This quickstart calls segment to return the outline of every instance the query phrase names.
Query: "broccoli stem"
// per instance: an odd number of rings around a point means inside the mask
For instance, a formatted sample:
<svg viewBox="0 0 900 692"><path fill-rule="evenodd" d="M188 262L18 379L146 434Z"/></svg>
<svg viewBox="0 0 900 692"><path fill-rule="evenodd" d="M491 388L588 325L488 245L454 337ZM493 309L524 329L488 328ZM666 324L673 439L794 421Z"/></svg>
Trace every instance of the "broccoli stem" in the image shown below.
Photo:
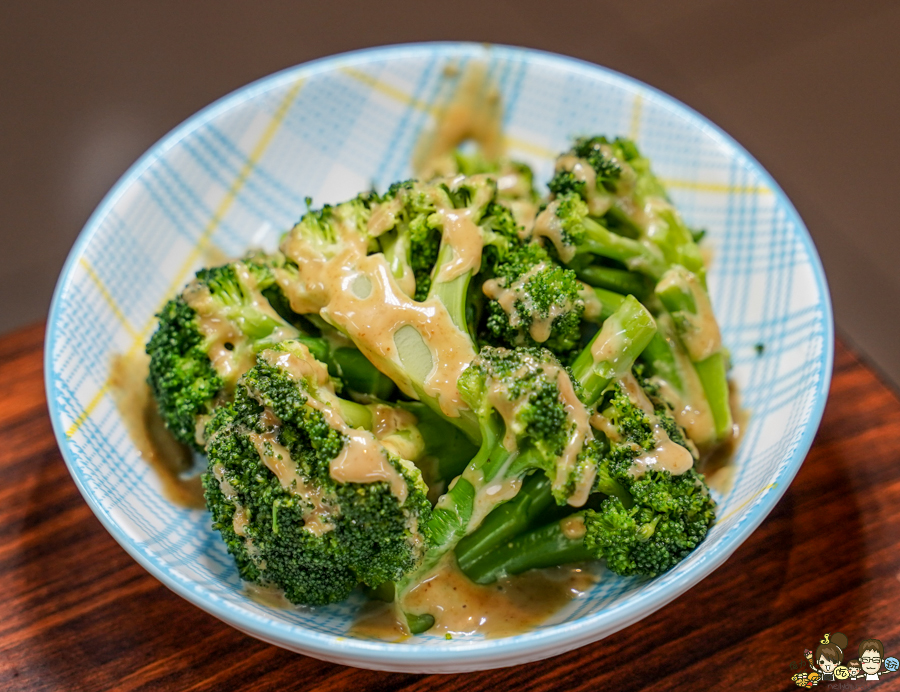
<svg viewBox="0 0 900 692"><path fill-rule="evenodd" d="M621 232L621 234L631 238L638 238L642 236L644 232L642 227L629 215L622 210L618 205L613 204L607 212L605 217L616 230Z"/></svg>
<svg viewBox="0 0 900 692"><path fill-rule="evenodd" d="M681 347L671 338L665 334L661 318L657 319L658 330L640 357L650 367L651 373L664 380L684 396L684 380L674 350Z"/></svg>
<svg viewBox="0 0 900 692"><path fill-rule="evenodd" d="M395 229L382 235L379 239L382 251L386 259L392 275L400 283L405 277L414 275L410 259L411 245L408 232ZM414 297L414 293L410 297Z"/></svg>
<svg viewBox="0 0 900 692"><path fill-rule="evenodd" d="M615 291L602 288L594 288L594 292L601 304L601 309L600 320L604 321L619 309L625 301L627 294L621 294Z"/></svg>
<svg viewBox="0 0 900 692"><path fill-rule="evenodd" d="M433 627L435 620L433 616L429 614L422 614L404 613L410 633L414 635L424 633Z"/></svg>
<svg viewBox="0 0 900 692"><path fill-rule="evenodd" d="M497 546L506 540L534 526L537 521L548 519L546 510L557 507L551 491L551 482L544 473L535 473L528 477L514 498L494 509L476 531L463 538L456 547L457 562L461 570L467 574ZM563 508L559 511L567 511Z"/></svg>
<svg viewBox="0 0 900 692"><path fill-rule="evenodd" d="M705 394L713 415L717 439L723 439L732 433L733 421L730 404L730 393L725 365L725 359L722 351L694 364Z"/></svg>
<svg viewBox="0 0 900 692"><path fill-rule="evenodd" d="M464 333L470 335L466 313L468 288L472 277L472 271L468 271L448 281L438 281L437 278L443 266L454 258L454 249L446 243L441 245L437 261L432 274L432 284L428 297L437 297L446 307L455 326Z"/></svg>
<svg viewBox="0 0 900 692"><path fill-rule="evenodd" d="M632 296L623 297L620 305L604 322L604 326L578 357L572 367L572 375L582 385L585 404L591 406L598 400L608 385L616 378L630 371L635 360L657 333L656 323L644 306ZM474 571L504 541L522 531L550 503L549 486L532 479L517 495L515 499L495 509L472 534L458 552L457 557L464 572ZM597 491L618 497L629 507L633 502L629 493L602 468L595 482ZM599 349L599 358L593 354L595 344ZM485 480L492 476L485 467ZM461 479L454 488L460 487Z"/></svg>
<svg viewBox="0 0 900 692"><path fill-rule="evenodd" d="M477 583L484 584L494 582L499 577L519 574L531 569L550 567L595 559L585 546L583 537L575 533L568 536L564 528L564 523L572 519L567 517L519 535L484 555L483 559L463 570L468 577ZM581 515L570 515L575 518Z"/></svg>
<svg viewBox="0 0 900 692"><path fill-rule="evenodd" d="M360 351L352 347L343 347L333 348L332 344L324 337L310 337L302 336L295 339L305 345L315 359L327 365L331 375L338 378L350 389L361 394L366 394L381 399L388 399L393 395L395 388L393 381L377 369Z"/></svg>
<svg viewBox="0 0 900 692"><path fill-rule="evenodd" d="M425 530L429 538L429 546L419 567L412 573L408 574L396 584L396 592L401 599L407 588L436 566L447 553L453 550L470 529L470 521L475 511L476 489L463 472L455 481L450 490L441 497L434 509ZM482 446L466 468L480 476L481 482L487 484L501 472L515 456L516 467L507 471L510 476L534 466L530 451L519 454L508 451L501 442L505 426L492 416L481 420Z"/></svg>
<svg viewBox="0 0 900 692"><path fill-rule="evenodd" d="M627 296L613 314L605 320L601 329L574 361L571 368L573 376L583 386L583 400L589 406L594 405L609 384L615 379L630 372L635 360L647 346L657 332L656 323L649 311L633 296Z"/></svg>
<svg viewBox="0 0 900 692"><path fill-rule="evenodd" d="M436 413L423 402L413 401L409 402L398 402L393 405L413 413L417 419L417 428L425 443L424 455L437 461L436 475L428 480L432 482L448 482L462 473L466 466L476 453L478 449L461 430Z"/></svg>
<svg viewBox="0 0 900 692"><path fill-rule="evenodd" d="M662 254L654 247L633 239L622 236L612 232L586 215L580 221L585 232L583 240L578 247L578 253L582 254L586 252L622 262L630 269L647 275L657 281L665 273L667 266Z"/></svg>
<svg viewBox="0 0 900 692"><path fill-rule="evenodd" d="M342 347L334 350L331 355L331 361L339 371L339 376L349 389L381 399L387 399L391 397L396 389L392 380L378 370L358 349L350 347Z"/></svg>
<svg viewBox="0 0 900 692"><path fill-rule="evenodd" d="M649 292L645 278L640 274L631 271L595 265L591 265L576 271L578 278L593 287L605 289L625 295L631 294L642 300L646 298Z"/></svg>
<svg viewBox="0 0 900 692"><path fill-rule="evenodd" d="M725 359L720 348L714 353L700 357L686 348L697 372L713 416L717 439L722 439L731 433L733 422L730 405ZM656 293L667 310L676 317L675 330L684 342L689 336L690 326L677 319L679 314L696 316L700 309L688 282L692 280L691 274L679 267L672 269L673 274L667 274L667 280L656 288ZM706 301L705 290L702 286L699 288L701 300Z"/></svg>
<svg viewBox="0 0 900 692"><path fill-rule="evenodd" d="M661 249L669 265L681 265L696 275L705 289L706 285L705 265L702 256L691 231L681 220L675 211L670 208L656 212L656 216L664 222L663 231L655 233L652 241Z"/></svg>
<svg viewBox="0 0 900 692"><path fill-rule="evenodd" d="M487 569L483 565L493 564L495 551L498 547L542 523L559 519L571 512L571 507L558 507L553 497L550 482L544 474L538 473L528 478L515 498L491 511L478 529L461 540L456 549L457 562L461 570L473 580ZM596 492L618 498L626 508L631 508L634 503L632 496L619 482L612 478L605 465L598 470L594 488Z"/></svg>
<svg viewBox="0 0 900 692"><path fill-rule="evenodd" d="M655 374L666 380L681 393L683 389L683 379L674 354L672 350L676 346L668 337L661 321L657 319L657 330L641 354L641 359L649 365ZM595 293L602 306L601 310L600 319L605 320L619 308L625 301L625 296L605 289L595 288Z"/></svg>

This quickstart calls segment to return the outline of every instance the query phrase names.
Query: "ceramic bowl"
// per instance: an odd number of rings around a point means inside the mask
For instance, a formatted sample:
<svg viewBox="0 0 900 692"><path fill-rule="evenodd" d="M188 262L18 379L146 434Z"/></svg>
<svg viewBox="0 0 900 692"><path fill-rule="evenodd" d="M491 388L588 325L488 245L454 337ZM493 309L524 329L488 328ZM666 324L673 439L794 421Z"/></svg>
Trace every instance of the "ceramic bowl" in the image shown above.
<svg viewBox="0 0 900 692"><path fill-rule="evenodd" d="M548 657L605 637L662 607L719 567L763 520L792 481L810 446L825 405L833 357L833 323L825 277L811 239L793 206L768 173L726 133L678 101L627 76L574 59L526 49L456 42L378 48L331 57L285 70L244 87L194 115L148 151L111 190L84 228L61 274L52 305L46 345L46 387L55 433L72 475L89 505L112 535L148 571L183 598L250 635L297 652L351 666L406 672L455 672L506 666ZM434 122L434 103L445 96L453 73L470 61L481 61L502 94L507 152L535 166L538 181L548 180L554 155L575 135L593 133L633 136L651 160L690 225L705 228L713 259L708 283L744 405L752 414L735 460L733 485L719 496L718 520L703 544L673 570L651 581L607 577L554 618L528 633L503 639L415 637L401 645L353 638L348 632L361 599L316 609L280 610L250 601L206 511L181 509L165 499L159 481L132 444L110 393L110 359L117 353L138 352L155 326L153 314L210 258L210 249L237 256L251 245L272 247L305 209L306 195L320 204L350 197L374 183L382 191L390 182L410 176L410 157L420 133Z"/></svg>

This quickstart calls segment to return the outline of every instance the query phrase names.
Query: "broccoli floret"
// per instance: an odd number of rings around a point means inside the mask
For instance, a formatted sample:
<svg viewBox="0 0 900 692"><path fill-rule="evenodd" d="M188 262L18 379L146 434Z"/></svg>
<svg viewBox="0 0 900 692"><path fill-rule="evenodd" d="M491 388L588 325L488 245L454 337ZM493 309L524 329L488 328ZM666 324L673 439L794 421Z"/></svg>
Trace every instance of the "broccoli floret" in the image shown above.
<svg viewBox="0 0 900 692"><path fill-rule="evenodd" d="M621 137L611 141L601 136L577 139L570 150L557 160L557 172L548 185L555 199L573 195L582 199L595 222L618 235L647 240L659 249L669 265L681 264L705 280L703 260L697 247L697 233L686 226L669 199L663 185L651 170L649 160L641 154L633 141ZM619 259L600 252L602 256Z"/></svg>
<svg viewBox="0 0 900 692"><path fill-rule="evenodd" d="M603 525L635 527L635 522L623 524L619 515L627 512L638 521L649 512L665 516L639 523L649 533L649 522L663 527L656 541L632 550L639 536L636 532L624 542L621 534L610 538L607 544L618 546L621 554L632 556L634 566L624 568L621 556L610 555L609 568L623 574L646 573L672 566L702 539L714 518L714 505L699 475L692 468L695 451L656 390L643 376L643 366L638 364L628 385L635 359L657 332L654 321L633 297L626 297L604 323L603 327L572 365L572 374L583 402L599 409L596 432L585 443L579 454L577 467L582 475L573 475L562 491L537 487L487 518L482 529L475 530L456 551L459 564L472 579L482 583L493 581L498 575L566 562L608 556L600 551ZM589 544L552 517L551 524L541 525L548 517L530 508L547 506L551 495L558 500L571 494L586 472L592 473L591 495L603 499L599 505L580 511L578 521L585 523L610 515L593 528L594 543ZM663 448L670 458L675 472L655 469L655 456ZM663 546L669 546L670 561L665 562L660 551ZM683 526L684 539L676 541L676 528Z"/></svg>
<svg viewBox="0 0 900 692"><path fill-rule="evenodd" d="M715 519L715 504L701 475L692 466L677 474L670 471L636 467L634 462L640 455L656 450L665 439L683 449L681 454L696 457L696 449L671 414L671 410L659 397L657 388L643 377L643 368L639 365L634 368L635 381L640 385L637 396L618 383L611 387L603 414L619 437L609 441L608 475L628 492L631 500L606 492L610 497L597 509L584 512L586 530L585 545L592 555L606 559L609 569L624 576L637 574L653 576L671 568L697 546L705 536Z"/></svg>
<svg viewBox="0 0 900 692"><path fill-rule="evenodd" d="M324 365L314 360L304 345L292 340L262 351L255 366L240 379L233 404L219 409L209 427L208 451L210 468L204 480L210 512L245 580L278 586L293 603L320 604L343 600L359 581L372 587L398 578L418 565L427 541L422 529L427 524L431 509L419 470L410 462L391 454L368 432L350 425L372 419L368 408L335 396Z"/></svg>
<svg viewBox="0 0 900 692"><path fill-rule="evenodd" d="M593 457L597 465L593 493L601 502L562 519L537 511L526 517L516 507L523 502L527 508L548 506L550 489L534 486L528 495L517 498L484 520L485 531L476 532L460 545L457 554L459 564L468 576L479 583L488 583L505 574L516 574L531 568L602 558L610 570L624 576L654 576L670 569L690 553L705 537L715 518L715 505L701 475L690 467L676 475L668 470L645 469L636 471L635 459L659 446L664 431L678 431L669 439L676 444L686 443L686 438L662 403L654 411L652 421L645 408L646 402L636 403L621 384L613 383L603 396L606 403L603 415L611 423L606 432L615 431L614 440L602 433L586 447L585 454ZM688 456L691 452L687 446L681 453Z"/></svg>
<svg viewBox="0 0 900 692"><path fill-rule="evenodd" d="M254 254L240 262L199 270L195 279L180 295L166 304L158 316L159 325L146 347L150 360L148 381L166 426L179 441L203 452L203 426L216 406L229 401L237 380L255 361L255 354L268 346L288 338L300 338L350 392L386 398L393 393L395 385L354 348L340 341L333 329L323 322L321 330L309 320L291 311L286 298L276 280L279 273L296 271L296 267L279 255Z"/></svg>
<svg viewBox="0 0 900 692"><path fill-rule="evenodd" d="M195 279L180 295L166 304L158 315L159 325L145 348L150 360L148 381L163 419L175 438L199 451L203 449L202 429L197 426L212 410L217 401L228 399L238 377L252 365L254 353L268 344L299 336L300 332L277 313L263 293L276 288L268 258L258 256L243 262L237 262L214 268L199 270Z"/></svg>
<svg viewBox="0 0 900 692"><path fill-rule="evenodd" d="M396 279L402 283L409 277L414 278L414 291L404 288L410 296L421 302L428 297L436 271L446 220L440 210L463 209L474 223L486 226L482 217L491 218L486 206L496 197L496 183L491 179L483 176L475 178L440 178L428 183L409 181L392 185L378 206L384 215L383 228L378 228L380 245Z"/></svg>
<svg viewBox="0 0 900 692"><path fill-rule="evenodd" d="M293 603L322 604L343 600L358 585L394 599L403 613L409 593L453 557L468 576L482 583L527 569L598 558L619 575L655 575L673 567L703 540L714 520L715 505L693 463L698 453L663 398L691 407L698 377L706 396L727 405L726 359L713 336L704 271L693 232L684 225L645 159L631 140L581 137L558 160L548 199L539 210L531 169L521 164L458 152L443 158L437 179L396 183L382 196L370 191L340 204L309 210L282 240L280 255L259 255L201 273L184 294L166 306L151 344L151 384L183 439L210 456L203 481L208 507L243 580L281 589ZM431 615L405 614L410 632L428 629ZM724 425L711 406L717 434Z"/></svg>
<svg viewBox="0 0 900 692"><path fill-rule="evenodd" d="M487 174L496 179L498 184L498 200L504 204L517 201L534 203L538 200L538 194L534 187L534 176L532 168L524 163L503 158L496 160L488 160L479 149L471 153L467 153L457 150L454 154L455 169L447 173L458 173L465 176L471 176Z"/></svg>
<svg viewBox="0 0 900 692"><path fill-rule="evenodd" d="M571 150L572 154L587 161L595 173L598 186L602 185L611 191L615 189L623 177L623 167L621 162L628 159L620 147L624 140L618 139L611 144L607 138L602 136L576 138Z"/></svg>
<svg viewBox="0 0 900 692"><path fill-rule="evenodd" d="M296 312L314 312L350 339L380 371L392 379L406 396L422 400L459 427L473 440L479 439L476 420L464 410L455 393L431 381L432 372L442 382L456 377L474 355L474 344L468 332L467 307L467 285L478 268L482 239L501 236L490 224L480 225L496 193L496 183L490 178L463 178L427 183L410 182L394 186L391 192L370 208L364 227L360 227L359 213L346 214L339 205L327 215L309 213L283 240L281 249L298 267L306 286L286 291ZM438 258L429 275L430 283L425 300L420 302L422 284L416 280L409 261L410 231L414 226L440 232ZM396 316L397 332L387 335L358 318L369 311L385 311ZM442 332L438 340L435 328Z"/></svg>
<svg viewBox="0 0 900 692"><path fill-rule="evenodd" d="M435 219L430 218L436 211L435 200L414 180L392 184L380 204L392 217L385 225L393 225L388 231L379 235L380 245L395 277L400 281L407 277L412 277L412 291L406 286L402 286L415 300L424 301L430 287L432 270L437 260L441 237L440 228Z"/></svg>
<svg viewBox="0 0 900 692"><path fill-rule="evenodd" d="M480 497L476 503L477 487L507 483L518 484L533 471L543 473L550 482L550 491L558 504L582 501L596 479L599 452L589 428L587 406L592 406L616 377L627 372L656 330L652 316L631 296L608 319L572 366L573 379L552 353L544 349L522 347L511 349L484 347L456 383L462 395L479 420L482 441L480 449L462 475L436 505L430 533L434 541L422 566L426 569L457 544L466 535L475 532L489 511L509 498L500 496Z"/></svg>
<svg viewBox="0 0 900 692"><path fill-rule="evenodd" d="M604 559L609 570L624 576L655 576L669 570L686 557L705 537L714 519L714 502L698 489L691 474L687 477L682 476L659 479L656 486L672 485L672 489L658 491L666 495L673 491L682 491L680 504L667 511L659 511L639 503L627 511L616 497L605 500L598 511L588 510L583 515L585 527L584 545L592 556Z"/></svg>
<svg viewBox="0 0 900 692"><path fill-rule="evenodd" d="M715 519L715 504L701 475L692 467L677 475L667 470L647 470L637 475L632 473L636 449L622 444L614 444L610 457L610 474L628 493L633 504L624 503L620 497L610 495L597 510L587 510L583 514L586 529L584 545L592 556L605 559L610 570L624 576L639 575L654 576L672 568L702 541ZM664 421L666 429L678 428L671 417L662 411L655 414ZM645 439L642 446L646 449L656 444L656 439ZM682 429L671 440L686 442Z"/></svg>
<svg viewBox="0 0 900 692"><path fill-rule="evenodd" d="M614 233L590 215L588 204L575 192L564 192L551 201L536 219L534 230L535 237L548 237L559 259L566 265L577 257L588 255L614 260L631 270L645 274L658 281L668 267L663 254L654 244L643 242Z"/></svg>
<svg viewBox="0 0 900 692"><path fill-rule="evenodd" d="M423 562L418 569L408 574L397 583L396 592L402 595L440 561L468 533L476 529L490 510L509 498L500 488L516 489L531 471L541 471L552 482L559 501L564 502L570 475L577 474L578 454L588 431L586 413L574 394L568 374L548 350L519 348L513 350L484 347L459 379L458 386L463 398L477 417L481 428L482 444L475 456L447 493L438 500L426 530L430 540Z"/></svg>
<svg viewBox="0 0 900 692"><path fill-rule="evenodd" d="M543 346L554 352L563 362L567 362L581 341L581 329L585 308L583 286L573 271L557 265L539 244L529 243L515 248L493 267L496 277L484 283L483 290L490 299L486 308L485 338L490 344L510 346Z"/></svg>

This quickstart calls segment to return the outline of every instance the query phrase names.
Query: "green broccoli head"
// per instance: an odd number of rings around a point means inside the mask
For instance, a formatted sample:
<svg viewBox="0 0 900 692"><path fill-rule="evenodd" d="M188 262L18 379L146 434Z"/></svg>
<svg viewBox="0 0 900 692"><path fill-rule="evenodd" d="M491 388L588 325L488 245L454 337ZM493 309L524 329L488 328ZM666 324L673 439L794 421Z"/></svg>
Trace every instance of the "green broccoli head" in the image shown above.
<svg viewBox="0 0 900 692"><path fill-rule="evenodd" d="M586 197L586 182L578 177L571 171L563 169L556 172L548 184L548 188L553 196L557 197L568 194L573 194L582 198Z"/></svg>
<svg viewBox="0 0 900 692"><path fill-rule="evenodd" d="M228 399L238 377L253 364L255 352L267 345L301 334L273 308L266 295L277 291L269 257L258 255L245 261L199 271L195 279L180 295L166 304L158 315L159 325L145 348L150 360L148 381L164 421L177 440L199 451L203 449L202 423L217 401Z"/></svg>
<svg viewBox="0 0 900 692"><path fill-rule="evenodd" d="M701 476L693 471L675 477L667 472L651 472L652 478L643 478L628 488L635 498L635 505L627 510L617 496L603 500L598 510L585 510L584 517L586 532L584 537L585 547L596 557L605 559L610 570L623 576L641 575L655 576L669 570L686 557L704 539L715 519L715 503L710 497Z"/></svg>
<svg viewBox="0 0 900 692"><path fill-rule="evenodd" d="M497 183L492 177L482 175L472 177L438 178L429 182L407 181L393 184L379 203L381 224L377 231L381 248L395 277L414 300L423 301L430 295L445 231L446 212L458 209L464 211L472 222L482 227L482 232L492 233L494 225L504 231L502 213L496 208ZM410 277L414 285L403 285L405 277Z"/></svg>
<svg viewBox="0 0 900 692"><path fill-rule="evenodd" d="M479 418L482 428L482 445L478 458L485 458L492 470L485 476L491 476L502 468L506 477L522 476L534 469L541 469L552 482L554 497L563 505L570 497L591 460L582 453L584 444L590 436L585 408L577 398L575 388L568 373L552 353L545 349L522 347L510 349L485 346L459 379L458 387L463 398Z"/></svg>
<svg viewBox="0 0 900 692"><path fill-rule="evenodd" d="M610 570L623 576L638 575L654 576L668 570L680 561L704 539L715 518L715 505L703 478L692 466L677 473L642 462L649 455L657 454L663 445L677 445L675 451L690 461L688 455L695 456L696 452L651 385L641 378L639 367L634 386L627 388L618 382L609 389L602 415L610 423L606 430L615 430L607 439L607 450L594 489L608 495L598 509L585 511L585 545L596 557L605 559Z"/></svg>
<svg viewBox="0 0 900 692"><path fill-rule="evenodd" d="M336 397L324 365L315 361L300 342L286 342L260 353L255 366L239 381L233 405L219 409L208 429L209 473L204 477L208 505L243 578L283 589L288 599L295 603L318 604L342 600L358 582L373 586L399 578L420 563L427 541L423 531L431 512L420 472L409 462L390 453L368 432L348 425L360 406Z"/></svg>
<svg viewBox="0 0 900 692"><path fill-rule="evenodd" d="M601 185L611 191L615 190L618 183L623 177L623 169L622 162L627 160L620 145L626 140L617 139L612 143L604 136L591 136L576 139L571 150L571 154L588 162L596 175L597 186Z"/></svg>
<svg viewBox="0 0 900 692"><path fill-rule="evenodd" d="M573 192L567 192L558 196L554 202L553 207L560 226L562 244L566 246L578 246L582 245L589 239L593 221L589 217L588 206L579 195Z"/></svg>
<svg viewBox="0 0 900 692"><path fill-rule="evenodd" d="M304 214L287 236L300 235L322 256L331 257L346 249L346 235L366 237L373 206L381 200L374 192L367 192L336 205L327 204L318 209L311 209Z"/></svg>
<svg viewBox="0 0 900 692"><path fill-rule="evenodd" d="M487 303L486 338L490 343L508 346L543 346L551 350L565 362L571 359L581 340L581 328L585 307L582 285L573 271L560 266L551 259L544 248L535 242L512 248L494 268L496 277L484 283L483 290L491 300Z"/></svg>
<svg viewBox="0 0 900 692"><path fill-rule="evenodd" d="M375 192L366 192L338 205L325 205L319 209L310 209L301 218L282 238L280 248L287 260L276 272L279 284L286 294L291 310L300 315L317 315L327 301L330 289L320 280L309 281L305 269L309 264L322 264L337 259L349 263L378 250L377 240L370 228L374 210L381 200Z"/></svg>
<svg viewBox="0 0 900 692"><path fill-rule="evenodd" d="M594 256L611 260L627 269L639 272L657 280L664 274L668 266L663 252L653 244L614 232L591 215L589 204L576 191L567 191L557 195L538 216L535 222L534 235L551 241L553 250L563 264L570 264L577 256L584 256L589 260Z"/></svg>
<svg viewBox="0 0 900 692"><path fill-rule="evenodd" d="M391 227L379 236L380 245L397 280L409 277L413 285L404 288L417 300L424 300L430 287L432 270L437 261L441 238L440 226L432 216L436 212L435 198L427 193L416 180L408 180L391 185L381 203L384 209L389 210L390 220L385 223Z"/></svg>

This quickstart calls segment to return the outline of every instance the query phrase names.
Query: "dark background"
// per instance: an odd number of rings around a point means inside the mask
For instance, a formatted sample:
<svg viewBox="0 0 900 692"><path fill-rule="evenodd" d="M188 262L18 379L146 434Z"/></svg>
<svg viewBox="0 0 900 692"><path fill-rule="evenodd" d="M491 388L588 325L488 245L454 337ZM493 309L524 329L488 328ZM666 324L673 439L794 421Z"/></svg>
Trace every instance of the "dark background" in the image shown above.
<svg viewBox="0 0 900 692"><path fill-rule="evenodd" d="M870 0L634 0L627 2L452 1L439 3L394 0L375 2L104 1L52 2L6 0L0 12L0 333L44 318L56 277L75 237L102 196L141 153L193 112L232 90L276 70L333 53L382 44L434 40L468 40L520 45L567 54L619 70L672 94L716 122L737 139L774 175L802 214L823 257L841 334L900 386L900 271L900 224L896 210L900 180L900 47L900 3Z"/></svg>

